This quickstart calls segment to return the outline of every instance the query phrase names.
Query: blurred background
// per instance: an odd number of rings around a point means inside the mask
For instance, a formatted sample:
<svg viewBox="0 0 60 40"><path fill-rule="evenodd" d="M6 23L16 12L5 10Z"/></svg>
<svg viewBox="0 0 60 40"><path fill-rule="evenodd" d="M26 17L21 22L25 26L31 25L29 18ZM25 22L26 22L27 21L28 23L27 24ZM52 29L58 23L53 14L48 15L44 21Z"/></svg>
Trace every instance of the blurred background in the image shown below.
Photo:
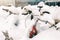
<svg viewBox="0 0 60 40"><path fill-rule="evenodd" d="M29 4L34 5L35 5L42 1L46 3L44 4L50 5L48 6L52 6L53 4L53 6L57 5L60 6L60 0L0 0L0 6L3 5L8 6L12 5L17 6L24 6Z"/></svg>

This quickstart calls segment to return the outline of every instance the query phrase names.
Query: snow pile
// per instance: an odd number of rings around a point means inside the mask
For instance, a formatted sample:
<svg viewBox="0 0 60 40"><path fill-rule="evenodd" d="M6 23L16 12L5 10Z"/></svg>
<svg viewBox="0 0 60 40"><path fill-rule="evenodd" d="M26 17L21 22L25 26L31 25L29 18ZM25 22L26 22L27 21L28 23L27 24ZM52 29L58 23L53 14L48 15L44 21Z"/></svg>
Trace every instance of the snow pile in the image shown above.
<svg viewBox="0 0 60 40"><path fill-rule="evenodd" d="M16 6L6 7L6 6L0 6L0 40L5 40L8 37L6 35L10 36L8 38L9 40L13 38L13 40L37 40L38 39L38 40L60 40L59 36L60 37L60 30L59 29L60 29L60 7L57 6L54 7L54 6L48 6L48 5L45 5L45 3L44 2L40 2L38 5L28 5L28 6L25 6L22 8L22 7L15 7ZM29 34L30 33L34 25L36 26L36 29L37 29L37 35L33 36L33 38L29 38ZM9 33L6 33L6 31ZM36 23L36 21L38 22ZM38 21L37 20L38 20Z"/></svg>

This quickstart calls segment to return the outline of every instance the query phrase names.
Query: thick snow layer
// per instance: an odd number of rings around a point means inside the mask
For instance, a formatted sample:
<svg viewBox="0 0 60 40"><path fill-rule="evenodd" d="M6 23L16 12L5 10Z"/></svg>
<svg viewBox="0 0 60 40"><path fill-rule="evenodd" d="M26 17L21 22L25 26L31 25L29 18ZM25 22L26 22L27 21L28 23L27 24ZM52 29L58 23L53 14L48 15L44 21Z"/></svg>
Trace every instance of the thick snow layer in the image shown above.
<svg viewBox="0 0 60 40"><path fill-rule="evenodd" d="M57 30L53 29L49 29L45 31L38 34L38 35L31 39L32 40L60 40L60 32Z"/></svg>
<svg viewBox="0 0 60 40"><path fill-rule="evenodd" d="M5 38L1 30L0 32L0 40L5 40Z"/></svg>
<svg viewBox="0 0 60 40"><path fill-rule="evenodd" d="M56 28L53 27L53 28L48 28L54 24L55 24L55 20L57 20L59 23L54 26L57 26L58 29L60 27L60 14L59 13L60 13L60 7L56 6L55 7L54 6L48 6L44 4L44 2L40 2L38 5L28 5L28 6L24 6L22 10L21 7L15 7L16 6L6 7L6 6L0 6L0 40L4 40L5 39L5 37L2 32L8 31L9 37L12 37L14 40L60 40L60 31L56 30ZM37 24L36 24L36 28L37 28L38 34L32 38L30 39L29 36L30 31L32 30L33 25L35 24L36 20L39 18L40 20L38 20ZM27 14L27 15L22 15L23 13L29 13L26 11L31 10L32 12L31 14ZM50 12L50 14L47 14L47 13L43 14L43 15L39 15L42 14L42 12L47 11ZM39 11L39 8L37 6L43 6L43 8L41 8L41 10ZM6 9L10 10L7 12L5 10L3 10L3 8ZM33 19L31 20L31 15L33 15ZM44 21L48 21L49 23L44 22ZM11 15L9 11L11 11L12 13ZM42 22L41 20L43 20ZM26 8L26 9L25 9ZM17 14L18 14L18 15ZM49 23L50 23L50 24Z"/></svg>
<svg viewBox="0 0 60 40"><path fill-rule="evenodd" d="M51 24L55 24L55 22L51 15L49 14L44 14L44 15L40 17L40 19L50 22Z"/></svg>

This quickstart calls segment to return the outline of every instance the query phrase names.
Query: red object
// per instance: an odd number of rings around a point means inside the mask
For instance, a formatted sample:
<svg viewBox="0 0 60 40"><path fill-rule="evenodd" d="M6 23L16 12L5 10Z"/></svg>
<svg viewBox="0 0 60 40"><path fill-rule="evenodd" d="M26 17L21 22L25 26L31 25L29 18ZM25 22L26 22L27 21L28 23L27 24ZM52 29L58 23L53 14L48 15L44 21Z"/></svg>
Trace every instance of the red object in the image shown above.
<svg viewBox="0 0 60 40"><path fill-rule="evenodd" d="M29 34L29 38L32 38L33 36L32 30Z"/></svg>
<svg viewBox="0 0 60 40"><path fill-rule="evenodd" d="M32 30L29 35L29 38L31 38L36 35L37 35L37 30L35 26L35 24L32 28Z"/></svg>
<svg viewBox="0 0 60 40"><path fill-rule="evenodd" d="M34 35L37 35L37 30L35 26L33 26L32 31Z"/></svg>

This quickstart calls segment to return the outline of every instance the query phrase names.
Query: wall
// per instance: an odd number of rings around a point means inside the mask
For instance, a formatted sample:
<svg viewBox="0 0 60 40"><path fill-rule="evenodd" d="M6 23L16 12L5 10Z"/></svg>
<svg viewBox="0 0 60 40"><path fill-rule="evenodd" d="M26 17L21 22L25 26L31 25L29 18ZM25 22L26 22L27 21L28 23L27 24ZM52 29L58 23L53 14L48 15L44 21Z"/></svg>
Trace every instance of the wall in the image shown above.
<svg viewBox="0 0 60 40"><path fill-rule="evenodd" d="M15 5L15 0L0 0L0 5Z"/></svg>

